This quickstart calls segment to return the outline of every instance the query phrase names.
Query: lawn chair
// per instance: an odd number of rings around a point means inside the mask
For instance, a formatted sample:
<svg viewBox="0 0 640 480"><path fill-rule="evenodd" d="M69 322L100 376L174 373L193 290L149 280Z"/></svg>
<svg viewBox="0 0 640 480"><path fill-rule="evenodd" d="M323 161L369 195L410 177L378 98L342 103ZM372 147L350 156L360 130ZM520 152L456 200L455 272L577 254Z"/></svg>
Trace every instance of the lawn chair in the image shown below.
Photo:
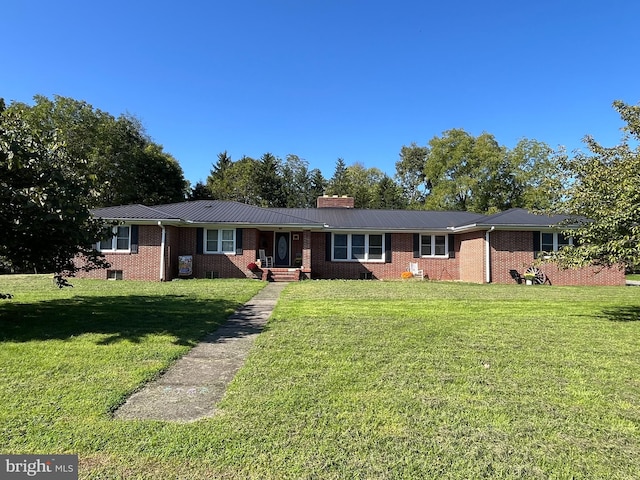
<svg viewBox="0 0 640 480"><path fill-rule="evenodd" d="M266 256L265 250L260 248L259 252L259 256L261 263L261 267L264 268L273 268L273 257L271 256Z"/></svg>
<svg viewBox="0 0 640 480"><path fill-rule="evenodd" d="M423 269L419 269L418 267L418 263L410 262L409 267L409 272L412 273L415 278L418 278L422 280L424 279L424 273Z"/></svg>
<svg viewBox="0 0 640 480"><path fill-rule="evenodd" d="M524 279L523 278L520 273L516 270L513 269L509 271L509 272L511 276L518 284L522 284Z"/></svg>

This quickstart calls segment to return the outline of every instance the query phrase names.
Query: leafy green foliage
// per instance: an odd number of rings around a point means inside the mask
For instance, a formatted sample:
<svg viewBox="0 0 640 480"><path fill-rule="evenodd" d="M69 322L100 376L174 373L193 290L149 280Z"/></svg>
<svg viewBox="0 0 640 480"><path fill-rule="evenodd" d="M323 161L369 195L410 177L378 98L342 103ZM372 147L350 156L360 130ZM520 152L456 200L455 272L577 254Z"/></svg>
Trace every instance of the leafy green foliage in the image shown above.
<svg viewBox="0 0 640 480"><path fill-rule="evenodd" d="M371 208L380 209L403 209L407 207L407 201L403 194L402 188L394 182L392 178L384 174L380 181L374 187L374 193L370 203Z"/></svg>
<svg viewBox="0 0 640 480"><path fill-rule="evenodd" d="M508 174L502 177L506 179L505 183L510 183L512 196L510 200L503 200L503 204L510 201L513 206L524 208L535 211L547 210L551 205L563 198L565 191L565 186L563 178L558 169L558 160L562 153L553 151L546 143L524 138L517 143L515 147L507 152L506 165L508 169Z"/></svg>
<svg viewBox="0 0 640 480"><path fill-rule="evenodd" d="M612 147L603 147L591 135L584 138L589 153L580 153L572 157L565 157L560 163L569 186L566 198L553 206L573 216L571 223L578 223L578 228L569 232L576 240L574 248L564 249L554 258L566 266L577 266L592 264L608 266L617 265L634 269L640 266L640 148L640 106L631 106L616 100L614 107L626 123L624 137L619 145Z"/></svg>
<svg viewBox="0 0 640 480"><path fill-rule="evenodd" d="M69 156L80 161L85 161L97 178L96 191L100 194L92 198L93 206L103 206L135 203L152 204L176 202L184 200L187 190L187 185L181 168L177 161L149 138L140 122L130 115L122 115L117 118L92 106L86 102L56 95L52 101L44 96L35 96L33 107L23 103L12 103L7 110L23 119L42 139L52 142L59 142L65 145Z"/></svg>
<svg viewBox="0 0 640 480"><path fill-rule="evenodd" d="M282 200L285 206L291 208L311 208L315 206L317 197L323 194L326 182L319 169L309 170L309 165L307 161L293 154L288 154L285 160L281 167Z"/></svg>
<svg viewBox="0 0 640 480"><path fill-rule="evenodd" d="M361 163L355 163L352 165L348 166L346 172L351 190L346 194L354 198L354 202L355 208L371 208L374 198L377 193L377 188L384 175L378 168L367 168Z"/></svg>
<svg viewBox="0 0 640 480"><path fill-rule="evenodd" d="M309 208L315 206L316 198L323 193L326 183L319 169L309 170L307 161L293 154L288 155L284 162L270 153L264 154L259 161L246 156L234 162L226 151L218 154L218 160L213 166L206 185L211 198L221 200L230 200L248 204L268 207Z"/></svg>
<svg viewBox="0 0 640 480"><path fill-rule="evenodd" d="M410 208L472 211L480 213L492 213L518 207L534 210L543 209L562 194L562 184L555 168L555 155L549 146L536 140L522 139L512 150L500 145L492 135L485 133L475 137L461 129L453 129L431 139L425 148L414 143L401 149L400 159L396 164L396 176Z"/></svg>
<svg viewBox="0 0 640 480"><path fill-rule="evenodd" d="M334 175L328 182L327 193L331 195L348 196L354 198L354 208L372 209L397 209L406 206L402 193L402 189L387 175L377 168L367 168L361 163L357 162L347 167L343 159L339 158L336 163Z"/></svg>
<svg viewBox="0 0 640 480"><path fill-rule="evenodd" d="M91 245L102 235L102 224L93 219L89 210L98 196L98 182L87 161L71 155L61 141L52 133L44 136L30 125L14 110L7 110L0 113L0 233L0 269L10 270L51 272L72 274L80 268L87 269L102 267L106 264ZM73 261L77 257L82 257L86 261L78 265Z"/></svg>
<svg viewBox="0 0 640 480"><path fill-rule="evenodd" d="M501 168L505 157L505 152L492 135L484 133L476 138L461 129L448 130L441 138L435 137L428 142L430 147L424 168L424 173L431 187L425 203L427 209L458 210L480 212L498 211L505 207L496 188L504 187L504 173Z"/></svg>
<svg viewBox="0 0 640 480"><path fill-rule="evenodd" d="M414 208L418 208L423 205L426 196L431 187L424 172L425 163L429 153L429 148L412 143L410 146L402 146L400 153L400 159L396 163L396 177L406 199L408 204Z"/></svg>
<svg viewBox="0 0 640 480"><path fill-rule="evenodd" d="M192 187L189 196L190 201L198 200L213 199L213 195L210 190L204 182L199 181Z"/></svg>
<svg viewBox="0 0 640 480"><path fill-rule="evenodd" d="M245 156L234 163L225 151L218 155L218 162L214 164L210 174L207 180L207 186L213 199L220 200L230 200L248 204L257 205L259 196L257 177L258 173L258 161L252 158Z"/></svg>

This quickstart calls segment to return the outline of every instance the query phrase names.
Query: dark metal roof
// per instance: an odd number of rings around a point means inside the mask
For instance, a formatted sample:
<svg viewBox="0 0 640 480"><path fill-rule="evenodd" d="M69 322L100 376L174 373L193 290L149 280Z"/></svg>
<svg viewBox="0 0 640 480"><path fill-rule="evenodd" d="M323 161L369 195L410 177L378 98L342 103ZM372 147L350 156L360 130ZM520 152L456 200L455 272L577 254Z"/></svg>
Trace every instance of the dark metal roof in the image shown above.
<svg viewBox="0 0 640 480"><path fill-rule="evenodd" d="M555 226L569 217L561 215L552 216L536 215L523 209L513 209L489 216L469 212L451 211L391 210L373 210L345 208L263 208L231 201L206 200L152 206L130 205L109 207L92 210L96 217L112 220L169 221L184 224L205 224L209 223L224 224L318 228L388 231L463 230L489 228L493 226L499 228L538 228Z"/></svg>
<svg viewBox="0 0 640 480"><path fill-rule="evenodd" d="M343 208L318 208L316 209L272 209L285 213L289 213L296 216L303 217L328 226L329 228L387 230L443 230L450 229L458 225L470 223L479 218L485 218L475 213L463 212L428 211L406 210L374 210Z"/></svg>
<svg viewBox="0 0 640 480"><path fill-rule="evenodd" d="M553 215L535 214L525 209L519 208L515 208L489 216L477 222L475 222L477 226L516 227L551 227L556 226L569 219L570 217L566 215Z"/></svg>
<svg viewBox="0 0 640 480"><path fill-rule="evenodd" d="M272 209L263 208L230 201L203 200L188 202L184 202L147 207L142 205L128 205L102 208L93 210L94 216L106 219L121 219L126 220L130 219L149 220L176 220L188 223L221 223L271 225L300 225L311 226L315 222Z"/></svg>
<svg viewBox="0 0 640 480"><path fill-rule="evenodd" d="M179 217L172 216L168 213L160 210L156 207L149 207L138 204L131 204L133 205L116 206L100 208L92 210L92 214L96 217L110 220L114 219L125 220L131 219L144 220L179 220Z"/></svg>

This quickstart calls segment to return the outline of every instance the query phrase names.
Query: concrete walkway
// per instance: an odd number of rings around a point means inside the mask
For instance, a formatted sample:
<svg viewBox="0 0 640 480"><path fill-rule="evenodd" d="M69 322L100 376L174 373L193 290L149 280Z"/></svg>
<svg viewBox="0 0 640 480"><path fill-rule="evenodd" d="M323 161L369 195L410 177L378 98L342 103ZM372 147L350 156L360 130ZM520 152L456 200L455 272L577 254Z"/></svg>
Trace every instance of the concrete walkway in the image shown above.
<svg viewBox="0 0 640 480"><path fill-rule="evenodd" d="M254 341L265 325L286 283L270 283L241 308L229 317L227 321L179 360L160 377L132 395L114 414L115 419L141 419L186 422L213 416L216 410L216 404L223 396L229 383L243 364Z"/></svg>

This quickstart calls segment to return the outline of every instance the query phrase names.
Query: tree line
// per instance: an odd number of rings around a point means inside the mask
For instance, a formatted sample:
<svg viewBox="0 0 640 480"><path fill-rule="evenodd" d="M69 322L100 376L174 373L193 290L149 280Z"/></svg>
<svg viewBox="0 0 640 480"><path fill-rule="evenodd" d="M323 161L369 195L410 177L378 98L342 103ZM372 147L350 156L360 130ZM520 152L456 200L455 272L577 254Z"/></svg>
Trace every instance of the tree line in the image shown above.
<svg viewBox="0 0 640 480"><path fill-rule="evenodd" d="M258 160L245 156L234 162L225 150L218 154L218 160L214 164L206 182L199 182L192 191L191 199L203 199L232 200L265 207L306 208L315 207L317 198L323 195L346 195L354 197L356 208L383 208L394 209L407 207L398 185L389 177L376 168L367 168L358 163L347 167L343 159L337 159L334 176L327 180L318 168L310 169L308 161L290 153L283 161L270 153L265 153Z"/></svg>
<svg viewBox="0 0 640 480"><path fill-rule="evenodd" d="M337 159L333 176L326 180L319 169L310 170L308 161L292 154L282 160L267 152L257 160L246 156L236 161L232 160L226 151L219 153L206 182L199 182L192 190L190 198L228 200L268 207L313 207L317 197L323 194L352 196L356 208L377 209L415 209L472 211L479 213L493 213L516 207L540 210L548 208L561 197L564 187L560 173L556 167L558 158L564 152L556 152L546 143L523 138L513 149L500 145L493 135L485 133L475 137L461 129L454 129L434 137L424 146L413 144L401 148L394 178L375 168L367 168L358 162L348 167L342 158Z"/></svg>
<svg viewBox="0 0 640 480"><path fill-rule="evenodd" d="M413 144L401 147L395 175L391 177L377 168L368 168L359 162L348 166L342 158L337 159L333 175L327 179L318 168L310 169L308 161L292 153L281 159L267 152L258 159L245 156L233 161L226 151L219 153L205 182L189 185L177 160L151 139L138 119L131 115L115 116L95 108L86 102L60 96L49 98L37 95L32 106L18 101L4 108L3 117L20 119L38 141L63 146L69 157L81 161L96 180L90 200L92 207L139 203L149 205L207 198L234 201L268 207L314 207L318 195L347 195L353 197L357 208L459 210L487 213L518 207L541 209L549 206L563 189L556 168L558 154L546 144L535 140L523 139L512 149L500 145L493 135L486 133L474 136L461 129L449 130L433 138L424 146Z"/></svg>

